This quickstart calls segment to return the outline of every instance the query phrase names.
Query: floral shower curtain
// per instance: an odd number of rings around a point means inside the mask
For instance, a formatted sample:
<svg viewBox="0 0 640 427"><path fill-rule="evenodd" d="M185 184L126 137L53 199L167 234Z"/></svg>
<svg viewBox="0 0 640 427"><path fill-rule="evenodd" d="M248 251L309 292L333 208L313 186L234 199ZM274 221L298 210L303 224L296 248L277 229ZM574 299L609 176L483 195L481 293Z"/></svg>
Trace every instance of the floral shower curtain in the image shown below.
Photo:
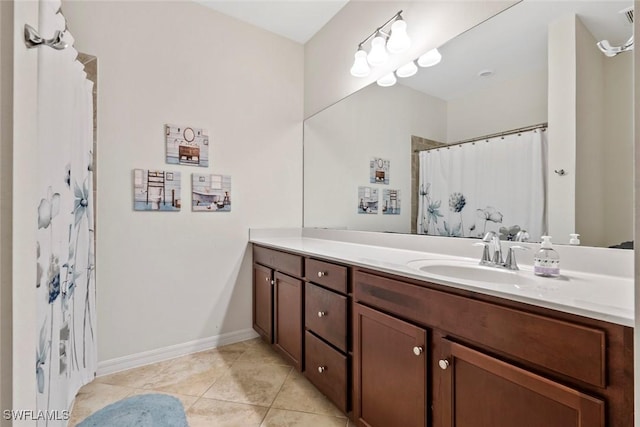
<svg viewBox="0 0 640 427"><path fill-rule="evenodd" d="M68 409L79 388L94 378L97 364L96 343L93 200L92 185L93 108L92 101L92 84L86 77L83 65L77 61L72 37L68 31L63 38L70 46L63 50L55 50L48 47L38 47L38 106L37 119L39 155L34 161L33 173L40 190L40 199L37 206L37 258L36 305L39 339L35 349L35 375L38 411L63 411ZM57 30L65 29L65 19L60 11L60 1L39 1L39 32L47 38ZM37 421L39 425L67 425L62 416Z"/></svg>
<svg viewBox="0 0 640 427"><path fill-rule="evenodd" d="M464 237L482 237L487 231L496 231L503 240L512 240L520 229L528 232L531 241L540 241L540 236L546 232L546 162L547 144L546 131L538 129L532 131L420 152L418 234Z"/></svg>

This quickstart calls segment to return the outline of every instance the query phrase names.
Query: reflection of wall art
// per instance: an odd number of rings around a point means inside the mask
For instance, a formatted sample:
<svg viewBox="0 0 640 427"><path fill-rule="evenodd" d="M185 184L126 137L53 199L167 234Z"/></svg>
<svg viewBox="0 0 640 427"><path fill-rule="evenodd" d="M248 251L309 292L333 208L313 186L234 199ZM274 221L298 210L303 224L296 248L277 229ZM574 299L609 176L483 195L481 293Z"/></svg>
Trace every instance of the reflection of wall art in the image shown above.
<svg viewBox="0 0 640 427"><path fill-rule="evenodd" d="M210 175L192 174L192 211L227 212L231 211L231 176L223 175Z"/></svg>
<svg viewBox="0 0 640 427"><path fill-rule="evenodd" d="M370 187L364 187L360 186L362 187L358 187L358 214L378 214L378 189Z"/></svg>
<svg viewBox="0 0 640 427"><path fill-rule="evenodd" d="M372 158L370 162L370 183L389 184L390 161L379 158Z"/></svg>
<svg viewBox="0 0 640 427"><path fill-rule="evenodd" d="M205 130L196 128L166 124L165 127L166 151L166 163L173 164L189 165L205 167L209 167L208 152L209 140Z"/></svg>
<svg viewBox="0 0 640 427"><path fill-rule="evenodd" d="M389 215L396 215L400 214L400 190L383 189L382 213Z"/></svg>
<svg viewBox="0 0 640 427"><path fill-rule="evenodd" d="M179 211L181 207L181 176L180 172L175 172L152 170L134 169L134 210L147 211Z"/></svg>

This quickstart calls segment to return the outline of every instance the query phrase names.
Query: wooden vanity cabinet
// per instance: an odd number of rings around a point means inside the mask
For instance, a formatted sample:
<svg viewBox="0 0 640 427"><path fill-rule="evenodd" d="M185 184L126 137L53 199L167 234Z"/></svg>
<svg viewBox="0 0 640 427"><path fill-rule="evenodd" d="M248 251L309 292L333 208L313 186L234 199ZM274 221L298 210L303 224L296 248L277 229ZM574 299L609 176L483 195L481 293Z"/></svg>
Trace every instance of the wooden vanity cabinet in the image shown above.
<svg viewBox="0 0 640 427"><path fill-rule="evenodd" d="M253 272L253 327L269 345L273 343L273 289L274 281L272 269L254 263Z"/></svg>
<svg viewBox="0 0 640 427"><path fill-rule="evenodd" d="M427 386L428 382L427 361L429 355L426 330L396 318L358 304L354 304L354 337L356 341L354 345L354 390L357 397L354 407L354 418L362 425L373 427L397 426L410 427L425 427L427 418Z"/></svg>
<svg viewBox="0 0 640 427"><path fill-rule="evenodd" d="M349 288L348 267L312 258L305 258L305 265L305 331L305 365L304 376L343 412L348 413L351 405L350 344L350 299L347 293Z"/></svg>
<svg viewBox="0 0 640 427"><path fill-rule="evenodd" d="M300 372L303 368L303 304L304 290L302 278L304 274L304 264L301 256L258 246L254 246L253 251L254 264L253 273L253 326L266 342L272 344L274 349L294 366Z"/></svg>
<svg viewBox="0 0 640 427"><path fill-rule="evenodd" d="M459 426L524 427L605 427L605 405L603 400L586 394L483 353L444 338L442 344L442 348L447 357L438 360L439 369L446 371L439 379L437 390L441 393L440 407L441 423L434 424L449 427Z"/></svg>
<svg viewBox="0 0 640 427"><path fill-rule="evenodd" d="M396 278L382 273L355 270L353 274L354 324L354 414L359 426L394 425L378 423L382 415L369 416L367 412L372 406L379 411L393 411L399 396L410 398L416 394L408 380L418 375L427 382L426 397L410 409L397 412L412 411L407 419L418 419L420 426L447 427L573 427L633 427L633 330L628 327L420 281ZM409 331L425 330L426 375L411 364L405 350L412 345ZM387 391L388 406L381 410L369 404ZM403 378L407 391L403 392L393 378ZM389 375L378 373L384 368Z"/></svg>

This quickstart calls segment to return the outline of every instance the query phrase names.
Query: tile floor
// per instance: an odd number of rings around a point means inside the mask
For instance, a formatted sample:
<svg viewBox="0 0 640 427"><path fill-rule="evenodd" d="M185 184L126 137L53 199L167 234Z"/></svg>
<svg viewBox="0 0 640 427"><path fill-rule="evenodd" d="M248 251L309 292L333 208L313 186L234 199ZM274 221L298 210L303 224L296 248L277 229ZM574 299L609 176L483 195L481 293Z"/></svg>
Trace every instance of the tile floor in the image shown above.
<svg viewBox="0 0 640 427"><path fill-rule="evenodd" d="M89 415L107 405L129 396L150 393L162 393L174 396L183 403L190 427L228 427L285 427L350 427L354 424L307 381L305 377L289 365L263 341L256 339L233 344L97 378L78 392L68 426L74 426Z"/></svg>

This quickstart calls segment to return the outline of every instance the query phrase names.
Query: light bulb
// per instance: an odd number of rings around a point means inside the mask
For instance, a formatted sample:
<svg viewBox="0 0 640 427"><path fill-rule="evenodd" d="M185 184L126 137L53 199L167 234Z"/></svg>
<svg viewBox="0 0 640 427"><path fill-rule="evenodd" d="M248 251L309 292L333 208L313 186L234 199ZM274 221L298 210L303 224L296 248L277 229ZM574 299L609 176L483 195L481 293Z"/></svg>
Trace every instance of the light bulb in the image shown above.
<svg viewBox="0 0 640 427"><path fill-rule="evenodd" d="M405 21L401 19L398 19L392 24L391 29L391 33L388 41L387 42L387 50L391 53L397 54L405 51L411 46L411 41L407 34L406 29L407 25Z"/></svg>
<svg viewBox="0 0 640 427"><path fill-rule="evenodd" d="M433 66L437 64L441 61L442 57L437 48L436 48L427 52L419 57L418 61L418 65L422 67L428 67Z"/></svg>
<svg viewBox="0 0 640 427"><path fill-rule="evenodd" d="M382 87L389 87L394 85L397 81L395 74L392 72L388 74L377 80L377 84Z"/></svg>
<svg viewBox="0 0 640 427"><path fill-rule="evenodd" d="M418 70L417 66L415 65L414 61L410 61L410 62L402 66L396 70L396 75L401 78L404 78L412 76L416 74Z"/></svg>
<svg viewBox="0 0 640 427"><path fill-rule="evenodd" d="M353 76L358 77L364 77L368 76L370 72L370 68L367 62L367 54L364 50L360 49L354 55L355 59L350 71Z"/></svg>
<svg viewBox="0 0 640 427"><path fill-rule="evenodd" d="M371 43L371 49L367 57L368 63L373 66L378 66L384 64L388 58L388 54L385 48L385 38L381 35L376 35Z"/></svg>

